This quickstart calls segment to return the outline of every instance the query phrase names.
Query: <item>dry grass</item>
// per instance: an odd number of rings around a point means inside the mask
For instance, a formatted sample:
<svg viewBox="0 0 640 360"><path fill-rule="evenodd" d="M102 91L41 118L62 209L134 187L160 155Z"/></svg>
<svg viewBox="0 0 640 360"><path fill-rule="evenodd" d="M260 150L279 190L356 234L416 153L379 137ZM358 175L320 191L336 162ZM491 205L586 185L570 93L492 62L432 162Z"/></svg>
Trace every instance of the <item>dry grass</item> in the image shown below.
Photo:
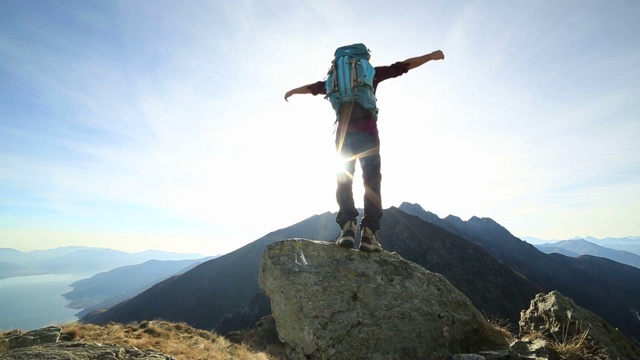
<svg viewBox="0 0 640 360"><path fill-rule="evenodd" d="M586 348L586 339L589 331L585 331L582 333L569 338L565 336L561 339L555 339L551 342L551 346L554 350L561 358L566 359L576 358L581 358L585 356Z"/></svg>
<svg viewBox="0 0 640 360"><path fill-rule="evenodd" d="M514 334L510 331L508 322L506 321L501 320L497 319L488 319L489 324L499 333L501 334L508 343L511 343L516 340L516 338Z"/></svg>
<svg viewBox="0 0 640 360"><path fill-rule="evenodd" d="M225 336L228 340L234 343L242 343L254 349L268 353L274 360L281 360L286 359L284 343L280 342L276 328L275 321L271 315L269 315L261 319L252 329L248 330L238 331L230 333Z"/></svg>
<svg viewBox="0 0 640 360"><path fill-rule="evenodd" d="M609 356L603 350L596 347L588 339L588 330L587 330L568 337L564 331L561 339L554 338L550 343L551 348L561 359L570 360L608 360Z"/></svg>
<svg viewBox="0 0 640 360"><path fill-rule="evenodd" d="M0 354L1 354L7 350L8 346L8 345L4 337L6 333L0 333Z"/></svg>
<svg viewBox="0 0 640 360"><path fill-rule="evenodd" d="M568 326L562 326L561 334L557 335L553 334L547 335L536 332L530 333L524 336L523 339L534 340L541 338L547 340L549 347L555 358L565 360L610 360L609 356L605 350L597 347L588 337L588 330L577 332L569 336ZM575 323L576 330L582 330L578 328L579 324Z"/></svg>
<svg viewBox="0 0 640 360"><path fill-rule="evenodd" d="M92 343L113 344L132 346L142 350L153 349L172 356L179 360L229 360L233 359L250 360L273 360L270 356L264 353L254 351L242 344L234 344L214 333L193 328L183 323L174 323L163 321L145 321L141 323L96 325L74 323L61 326L63 330L60 341L79 341ZM0 334L0 347L3 343L2 336L6 334Z"/></svg>

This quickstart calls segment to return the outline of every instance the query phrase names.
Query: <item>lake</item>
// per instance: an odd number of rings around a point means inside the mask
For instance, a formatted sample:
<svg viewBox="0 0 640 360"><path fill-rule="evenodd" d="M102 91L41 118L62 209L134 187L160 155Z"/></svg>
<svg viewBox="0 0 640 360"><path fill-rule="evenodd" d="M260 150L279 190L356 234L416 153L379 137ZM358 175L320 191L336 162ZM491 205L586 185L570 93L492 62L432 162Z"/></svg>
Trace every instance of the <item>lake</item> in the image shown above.
<svg viewBox="0 0 640 360"><path fill-rule="evenodd" d="M64 274L60 275L43 275L19 277L0 279L0 332L14 329L31 330L53 325L60 325L79 320L73 315L81 310L66 308L69 302L60 295L73 290L69 285L78 280L86 278L92 275Z"/></svg>

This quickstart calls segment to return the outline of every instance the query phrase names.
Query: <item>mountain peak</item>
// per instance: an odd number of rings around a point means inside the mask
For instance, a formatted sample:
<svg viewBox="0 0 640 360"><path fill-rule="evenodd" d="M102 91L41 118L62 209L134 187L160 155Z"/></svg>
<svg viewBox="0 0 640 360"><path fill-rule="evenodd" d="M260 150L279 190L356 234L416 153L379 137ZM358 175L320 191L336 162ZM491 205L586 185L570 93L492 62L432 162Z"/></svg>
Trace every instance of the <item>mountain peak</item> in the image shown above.
<svg viewBox="0 0 640 360"><path fill-rule="evenodd" d="M431 212L424 210L418 203L413 203L403 202L398 209L408 214L420 217L420 218L429 219L430 222L435 222L441 219L435 214Z"/></svg>
<svg viewBox="0 0 640 360"><path fill-rule="evenodd" d="M464 221L459 217L451 214L444 218L445 221L453 221L463 223Z"/></svg>

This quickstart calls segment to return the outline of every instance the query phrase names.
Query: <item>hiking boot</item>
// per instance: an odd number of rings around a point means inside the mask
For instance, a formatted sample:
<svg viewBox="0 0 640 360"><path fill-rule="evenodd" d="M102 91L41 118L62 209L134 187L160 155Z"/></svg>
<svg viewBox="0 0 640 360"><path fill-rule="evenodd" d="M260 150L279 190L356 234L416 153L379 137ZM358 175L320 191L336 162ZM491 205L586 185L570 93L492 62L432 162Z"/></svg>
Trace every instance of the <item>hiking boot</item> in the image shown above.
<svg viewBox="0 0 640 360"><path fill-rule="evenodd" d="M374 231L368 227L364 226L366 227L362 227L361 240L359 248L360 251L369 252L381 252L382 248L378 238Z"/></svg>
<svg viewBox="0 0 640 360"><path fill-rule="evenodd" d="M336 241L336 244L342 247L353 248L355 244L356 224L354 221L349 221L344 224L341 232Z"/></svg>

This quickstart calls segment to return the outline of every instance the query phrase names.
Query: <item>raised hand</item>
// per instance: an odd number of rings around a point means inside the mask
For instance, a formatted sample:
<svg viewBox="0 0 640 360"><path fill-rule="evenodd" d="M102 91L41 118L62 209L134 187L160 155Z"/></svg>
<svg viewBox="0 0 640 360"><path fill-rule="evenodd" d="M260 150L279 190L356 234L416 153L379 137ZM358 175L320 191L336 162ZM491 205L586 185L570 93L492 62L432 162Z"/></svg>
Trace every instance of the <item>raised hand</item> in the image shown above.
<svg viewBox="0 0 640 360"><path fill-rule="evenodd" d="M431 55L432 60L443 60L445 57L444 53L440 50L439 50L432 52Z"/></svg>

